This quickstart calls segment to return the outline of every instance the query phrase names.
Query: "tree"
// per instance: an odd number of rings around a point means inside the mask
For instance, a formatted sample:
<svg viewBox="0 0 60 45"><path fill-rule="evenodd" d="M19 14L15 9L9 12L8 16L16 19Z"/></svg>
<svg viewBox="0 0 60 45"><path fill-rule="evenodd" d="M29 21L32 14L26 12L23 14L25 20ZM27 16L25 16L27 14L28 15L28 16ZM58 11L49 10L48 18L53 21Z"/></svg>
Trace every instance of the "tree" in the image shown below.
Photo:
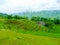
<svg viewBox="0 0 60 45"><path fill-rule="evenodd" d="M55 18L54 21L55 24L60 24L60 20Z"/></svg>
<svg viewBox="0 0 60 45"><path fill-rule="evenodd" d="M41 17L41 21L48 21L48 18L45 18Z"/></svg>
<svg viewBox="0 0 60 45"><path fill-rule="evenodd" d="M20 17L16 15L15 14L14 19L20 19Z"/></svg>
<svg viewBox="0 0 60 45"><path fill-rule="evenodd" d="M34 21L40 21L40 17L32 17L31 20Z"/></svg>
<svg viewBox="0 0 60 45"><path fill-rule="evenodd" d="M15 14L14 19L28 19L28 17L23 17L16 15Z"/></svg>
<svg viewBox="0 0 60 45"><path fill-rule="evenodd" d="M8 15L7 17L8 19L12 19L13 18L12 15Z"/></svg>

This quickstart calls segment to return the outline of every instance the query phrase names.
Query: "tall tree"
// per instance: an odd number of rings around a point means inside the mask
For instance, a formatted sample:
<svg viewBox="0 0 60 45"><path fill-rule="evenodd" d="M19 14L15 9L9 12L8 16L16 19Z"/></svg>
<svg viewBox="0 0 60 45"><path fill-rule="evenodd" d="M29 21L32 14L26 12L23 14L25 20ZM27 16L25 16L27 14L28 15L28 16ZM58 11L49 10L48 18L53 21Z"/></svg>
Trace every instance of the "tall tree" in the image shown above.
<svg viewBox="0 0 60 45"><path fill-rule="evenodd" d="M8 19L12 19L13 18L12 15L8 15L7 17Z"/></svg>

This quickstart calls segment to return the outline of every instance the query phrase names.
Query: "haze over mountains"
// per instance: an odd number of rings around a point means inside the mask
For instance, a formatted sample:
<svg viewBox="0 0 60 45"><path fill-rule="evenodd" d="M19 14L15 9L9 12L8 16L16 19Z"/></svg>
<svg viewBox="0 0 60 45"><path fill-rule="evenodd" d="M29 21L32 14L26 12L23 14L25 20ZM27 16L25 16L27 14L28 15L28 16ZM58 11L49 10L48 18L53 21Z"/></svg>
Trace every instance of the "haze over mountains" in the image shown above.
<svg viewBox="0 0 60 45"><path fill-rule="evenodd" d="M41 10L43 11L33 12L22 12L14 13L11 15L16 15L28 17L30 18L34 16L36 17L36 16L48 18L59 18L60 20L60 10ZM0 17L1 15L2 14L5 16L6 16L6 13L1 13L0 12Z"/></svg>
<svg viewBox="0 0 60 45"><path fill-rule="evenodd" d="M60 10L42 10L44 11L32 12L28 12L16 13L15 14L22 16L30 17L35 16L44 17L48 17L46 18L51 17L56 18L60 18Z"/></svg>

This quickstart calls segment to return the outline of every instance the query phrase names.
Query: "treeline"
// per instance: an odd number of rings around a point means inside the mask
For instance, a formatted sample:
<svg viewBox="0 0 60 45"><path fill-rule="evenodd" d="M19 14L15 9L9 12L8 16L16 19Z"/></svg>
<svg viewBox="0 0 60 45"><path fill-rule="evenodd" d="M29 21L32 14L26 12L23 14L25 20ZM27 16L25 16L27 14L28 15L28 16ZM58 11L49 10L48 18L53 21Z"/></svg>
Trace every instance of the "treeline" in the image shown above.
<svg viewBox="0 0 60 45"><path fill-rule="evenodd" d="M59 19L57 18L52 19L50 18L38 17L40 16L34 17L34 16L30 18L30 20L35 21L40 21L49 22L53 22L55 24L60 24L60 17ZM8 14L0 13L0 17L6 18L9 19L28 19L29 21L29 18L27 17L16 15L13 16L11 13L10 15Z"/></svg>
<svg viewBox="0 0 60 45"><path fill-rule="evenodd" d="M38 17L31 17L30 20L38 22L37 21L49 22L51 22L55 24L60 24L60 19L56 18L52 19L51 18L47 18L36 16ZM9 15L8 14L7 19L25 19L29 20L29 18L27 17L22 16L24 17L16 15L15 16Z"/></svg>

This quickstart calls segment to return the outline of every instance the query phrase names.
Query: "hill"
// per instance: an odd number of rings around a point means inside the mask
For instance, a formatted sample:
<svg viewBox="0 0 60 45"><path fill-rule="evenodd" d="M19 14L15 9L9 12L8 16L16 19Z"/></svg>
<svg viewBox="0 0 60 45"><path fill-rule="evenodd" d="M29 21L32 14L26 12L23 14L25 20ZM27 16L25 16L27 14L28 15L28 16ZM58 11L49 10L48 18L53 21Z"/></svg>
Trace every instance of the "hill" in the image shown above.
<svg viewBox="0 0 60 45"><path fill-rule="evenodd" d="M32 12L28 12L16 13L15 14L22 16L26 16L30 18L30 17L35 16L43 17L47 18L51 17L52 18L60 18L60 10L42 10L44 11Z"/></svg>
<svg viewBox="0 0 60 45"><path fill-rule="evenodd" d="M11 14L14 16L15 15L22 16L25 17L23 16L27 17L32 18L30 17L36 16L48 18L56 18L60 19L60 10L41 10L43 11L33 12L21 12ZM0 13L0 16L5 17L7 17L8 14L4 13Z"/></svg>

